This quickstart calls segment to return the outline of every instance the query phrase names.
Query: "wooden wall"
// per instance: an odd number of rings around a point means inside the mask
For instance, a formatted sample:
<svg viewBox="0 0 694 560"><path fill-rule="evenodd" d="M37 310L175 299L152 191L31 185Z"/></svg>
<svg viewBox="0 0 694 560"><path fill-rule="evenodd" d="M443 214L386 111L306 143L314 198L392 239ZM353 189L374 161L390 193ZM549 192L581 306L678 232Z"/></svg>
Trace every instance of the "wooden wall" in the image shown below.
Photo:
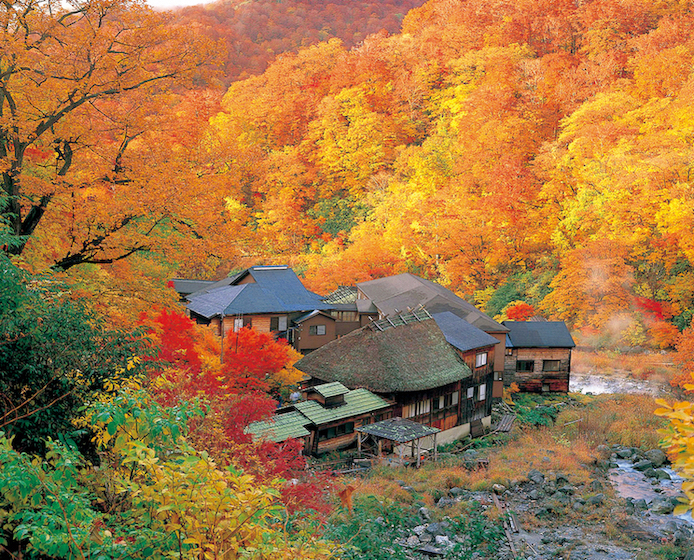
<svg viewBox="0 0 694 560"><path fill-rule="evenodd" d="M569 386L571 355L571 349L567 348L514 348L511 354L505 356L504 385L509 386L514 381L523 392L568 392ZM543 371L543 360L558 360L560 363L558 371ZM533 361L533 371L517 371L517 363L519 361Z"/></svg>

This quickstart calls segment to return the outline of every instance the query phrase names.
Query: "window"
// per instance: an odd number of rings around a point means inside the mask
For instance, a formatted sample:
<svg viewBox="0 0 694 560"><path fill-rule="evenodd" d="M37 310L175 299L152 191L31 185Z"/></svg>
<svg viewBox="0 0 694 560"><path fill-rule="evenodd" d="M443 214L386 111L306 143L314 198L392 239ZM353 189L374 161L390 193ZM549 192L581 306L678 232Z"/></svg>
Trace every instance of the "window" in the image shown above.
<svg viewBox="0 0 694 560"><path fill-rule="evenodd" d="M560 371L560 360L543 360L543 371L548 372L555 372Z"/></svg>
<svg viewBox="0 0 694 560"><path fill-rule="evenodd" d="M327 439L332 439L339 436L354 433L354 422L349 422L347 423L332 427L319 430L318 437L319 441L323 441Z"/></svg>
<svg viewBox="0 0 694 560"><path fill-rule="evenodd" d="M516 364L516 371L523 372L530 372L534 371L534 360L518 360Z"/></svg>
<svg viewBox="0 0 694 560"><path fill-rule="evenodd" d="M475 391L474 387L469 387L467 390L467 398L469 399L473 399L474 397L474 391Z"/></svg>
<svg viewBox="0 0 694 560"><path fill-rule="evenodd" d="M484 384L479 386L479 396L478 400L480 401L484 401L486 396L486 384L485 386Z"/></svg>
<svg viewBox="0 0 694 560"><path fill-rule="evenodd" d="M487 353L479 353L476 355L475 366L477 368L481 367L487 364Z"/></svg>
<svg viewBox="0 0 694 560"><path fill-rule="evenodd" d="M233 332L238 332L244 326L244 322L243 318L235 318L234 321Z"/></svg>
<svg viewBox="0 0 694 560"><path fill-rule="evenodd" d="M270 331L287 331L287 316L278 316L276 317L270 317Z"/></svg>
<svg viewBox="0 0 694 560"><path fill-rule="evenodd" d="M317 336L321 336L326 334L326 326L324 325L315 325L309 327L309 335Z"/></svg>
<svg viewBox="0 0 694 560"><path fill-rule="evenodd" d="M513 348L509 348L511 347L507 348L506 349L506 355L510 356L513 355Z"/></svg>

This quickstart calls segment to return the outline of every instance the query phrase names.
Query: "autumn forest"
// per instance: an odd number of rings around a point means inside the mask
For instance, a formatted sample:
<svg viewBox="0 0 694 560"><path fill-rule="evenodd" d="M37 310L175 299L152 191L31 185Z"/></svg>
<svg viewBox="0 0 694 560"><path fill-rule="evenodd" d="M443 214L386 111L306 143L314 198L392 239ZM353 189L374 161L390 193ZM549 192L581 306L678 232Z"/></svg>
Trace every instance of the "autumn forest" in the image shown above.
<svg viewBox="0 0 694 560"><path fill-rule="evenodd" d="M16 551L27 545L49 557L87 558L86 538L107 557L145 557L241 545L283 552L288 557L327 557L327 549L306 532L260 532L278 496L288 509L323 508L302 485L289 491L277 481L294 468L292 450L253 445L238 427L272 410L274 397L296 380L293 349L248 333L237 364L218 364L219 341L183 317L170 278L220 279L254 264L291 265L309 289L324 295L342 286L407 271L440 283L497 319L512 318L513 309L565 321L582 345L596 347L694 348L694 211L694 9L685 0L447 0L223 1L169 12L155 12L138 0L6 0L0 4L0 229L2 281L0 361L7 371L0 413L2 483L16 488L13 538L0 531L0 547ZM77 518L70 538L45 548L37 527ZM47 456L51 463L23 487L13 476L31 462L15 450ZM96 470L87 483L72 468L99 455L116 467L111 480ZM185 505L175 501L173 487L181 479L206 483ZM189 543L178 542L170 527L184 523L170 512L187 510ZM39 519L29 505L43 501L56 507ZM83 500L85 484L101 497L98 509ZM57 487L65 500L52 501L36 489ZM33 387L8 381L36 375ZM122 533L103 526L117 517ZM224 491L212 497L204 493L214 485ZM127 489L128 495L109 492L110 485ZM137 470L154 473L150 479L134 477Z"/></svg>

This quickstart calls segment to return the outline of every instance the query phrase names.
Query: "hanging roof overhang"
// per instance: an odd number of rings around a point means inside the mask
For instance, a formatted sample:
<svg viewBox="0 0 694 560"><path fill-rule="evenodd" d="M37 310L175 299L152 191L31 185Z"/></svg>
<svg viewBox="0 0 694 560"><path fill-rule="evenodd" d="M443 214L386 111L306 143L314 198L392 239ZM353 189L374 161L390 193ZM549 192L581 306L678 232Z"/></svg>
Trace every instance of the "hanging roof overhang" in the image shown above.
<svg viewBox="0 0 694 560"><path fill-rule="evenodd" d="M357 428L356 431L370 435L378 438L385 439L399 443L405 443L433 435L441 431L437 428L423 425L416 422L398 417L389 419Z"/></svg>

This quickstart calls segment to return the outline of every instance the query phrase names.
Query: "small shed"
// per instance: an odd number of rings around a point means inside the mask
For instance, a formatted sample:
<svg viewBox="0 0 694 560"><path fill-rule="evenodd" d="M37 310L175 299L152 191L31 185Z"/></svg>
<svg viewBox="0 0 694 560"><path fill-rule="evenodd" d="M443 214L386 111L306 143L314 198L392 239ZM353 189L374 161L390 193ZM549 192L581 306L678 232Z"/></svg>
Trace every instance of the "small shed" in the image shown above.
<svg viewBox="0 0 694 560"><path fill-rule="evenodd" d="M437 459L436 437L440 430L434 427L425 425L406 419L396 417L357 428L357 442L359 453L361 453L363 444L370 435L378 442L378 456L382 454L382 441L386 440L398 445L400 462L402 463L406 444L410 444L410 453L412 457L416 457L416 464L418 468L421 463L421 441L426 438L433 438L434 461Z"/></svg>
<svg viewBox="0 0 694 560"><path fill-rule="evenodd" d="M508 385L515 382L523 392L568 392L571 368L571 352L575 344L568 329L563 321L529 321L525 322L506 321L502 322L509 330L507 337L505 363L504 383Z"/></svg>

